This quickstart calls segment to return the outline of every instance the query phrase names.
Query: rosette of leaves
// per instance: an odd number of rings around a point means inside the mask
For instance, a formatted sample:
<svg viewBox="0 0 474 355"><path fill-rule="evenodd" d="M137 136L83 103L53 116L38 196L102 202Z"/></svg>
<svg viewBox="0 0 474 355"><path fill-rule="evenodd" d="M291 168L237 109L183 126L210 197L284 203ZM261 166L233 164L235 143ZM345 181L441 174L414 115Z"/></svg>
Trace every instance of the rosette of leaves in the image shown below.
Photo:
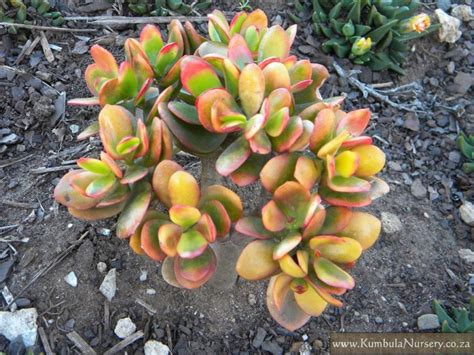
<svg viewBox="0 0 474 355"><path fill-rule="evenodd" d="M189 15L194 11L203 11L208 9L212 5L212 1L208 0L189 1L177 0L156 0L152 1L146 0L128 0L126 1L128 8L133 14L144 15L148 14L152 16L166 16L174 14Z"/></svg>
<svg viewBox="0 0 474 355"><path fill-rule="evenodd" d="M355 286L354 278L346 271L354 266L362 251L370 247L377 239L381 229L381 222L369 213L356 212L346 207L324 207L319 196L315 193L311 193L307 187L295 181L287 181L275 190L272 199L261 209L261 217L243 217L236 225L236 230L240 233L256 239L246 246L239 257L236 268L240 276L248 280L259 280L271 277L267 292L267 306L273 318L286 328L292 331L304 325L311 316L319 316L329 304L340 307L343 303L336 298Z"/></svg>
<svg viewBox="0 0 474 355"><path fill-rule="evenodd" d="M433 309L437 315L441 326L441 331L445 333L474 333L474 296L471 296L469 304L467 307L452 308L451 316L447 309L441 305L437 300L433 301Z"/></svg>
<svg viewBox="0 0 474 355"><path fill-rule="evenodd" d="M316 34L324 36L329 39L322 43L322 49L327 53L334 53L339 57L347 57L357 64L368 65L372 69L376 71L388 69L392 70L403 75L404 71L401 66L406 58L409 47L407 41L424 36L436 30L440 25L430 26L430 18L425 14L416 15L420 4L418 0L394 0L390 1L378 0L313 0L313 21Z"/></svg>
<svg viewBox="0 0 474 355"><path fill-rule="evenodd" d="M463 132L461 132L457 140L458 145L460 150L466 159L466 161L463 165L463 171L467 174L474 172L474 135L468 135Z"/></svg>
<svg viewBox="0 0 474 355"><path fill-rule="evenodd" d="M31 24L37 23L37 18L44 19L45 21L49 21L52 26L61 26L64 22L61 12L57 11L53 8L48 0L9 0L7 1L0 1L0 21L8 23ZM13 26L8 26L8 32L12 34L18 34L18 29Z"/></svg>
<svg viewBox="0 0 474 355"><path fill-rule="evenodd" d="M122 238L130 236L145 214L151 199L151 186L146 178L150 176L156 164L162 160L171 158L172 152L172 145L171 136L166 126L159 118L155 117L148 126L141 120L119 105L106 105L99 114L99 126L100 136L105 152L100 153L100 159L90 158L82 158L78 160L78 166L82 169L71 171L63 177L55 188L54 195L56 200L67 207L70 213L75 217L86 220L97 220L107 218L122 213L117 228L117 235Z"/></svg>
<svg viewBox="0 0 474 355"><path fill-rule="evenodd" d="M70 100L69 105L101 105L121 103L136 108L144 102L144 98L154 95L157 89L160 94L159 100L169 97L175 88L171 86L179 80L180 62L183 55L194 51L204 40L196 31L190 22L186 22L184 26L178 20L172 20L169 26L168 42L165 43L159 29L153 25L146 25L141 32L139 40L130 38L125 41L124 47L126 60L119 65L111 53L99 45L94 45L90 51L95 63L88 66L85 72L85 79L93 98L82 98Z"/></svg>
<svg viewBox="0 0 474 355"><path fill-rule="evenodd" d="M231 141L217 159L216 168L221 175L228 176L239 185L246 185L257 180L261 168L272 152L280 153L303 150L308 146L310 134L313 128L313 123L300 117L298 113L305 106L321 101L318 89L328 76L327 69L320 65L311 63L307 60L298 60L289 54L292 38L281 26L274 26L265 31L255 55L250 49L244 37L239 34L234 34L227 45L226 55L209 52L210 46L203 57L189 56L181 61L181 81L183 88L177 98L167 103L162 103L159 108L159 114L169 127L181 147L192 153L203 154L208 153L225 140L228 134ZM211 146L212 141L202 139L195 129L202 127L214 135L216 144Z"/></svg>

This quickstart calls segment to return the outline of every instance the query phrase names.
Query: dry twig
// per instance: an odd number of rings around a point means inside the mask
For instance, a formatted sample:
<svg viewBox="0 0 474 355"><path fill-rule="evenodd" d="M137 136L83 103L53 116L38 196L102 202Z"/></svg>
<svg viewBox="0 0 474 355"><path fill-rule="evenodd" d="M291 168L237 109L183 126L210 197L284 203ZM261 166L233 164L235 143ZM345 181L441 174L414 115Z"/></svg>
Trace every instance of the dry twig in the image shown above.
<svg viewBox="0 0 474 355"><path fill-rule="evenodd" d="M54 355L51 348L45 332L43 327L39 327L38 330L39 335L45 351L46 355Z"/></svg>
<svg viewBox="0 0 474 355"><path fill-rule="evenodd" d="M104 353L104 355L109 355L114 354L120 351L129 345L133 343L144 336L144 333L141 331L137 331L120 342L115 345Z"/></svg>
<svg viewBox="0 0 474 355"><path fill-rule="evenodd" d="M186 21L195 22L204 22L208 21L208 18L204 16L194 16L190 17L182 16L173 16L165 17L161 16L139 17L115 16L97 16L93 17L83 16L64 17L65 21L85 21L89 24L96 25L112 25L135 24L147 24L151 23L158 24L165 24L169 23L173 20L178 20L182 22Z"/></svg>
<svg viewBox="0 0 474 355"><path fill-rule="evenodd" d="M0 22L0 26L9 27L23 28L33 30L55 31L60 32L95 32L98 30L89 28L85 29L79 29L63 27L42 26L25 24L14 23Z"/></svg>
<svg viewBox="0 0 474 355"><path fill-rule="evenodd" d="M47 173L60 171L72 169L77 168L77 165L75 164L73 165L69 165L50 167L42 167L34 169L32 169L29 171L33 174L42 174Z"/></svg>
<svg viewBox="0 0 474 355"><path fill-rule="evenodd" d="M93 348L91 348L89 344L76 332L74 331L69 332L71 333L66 334L69 340L73 342L75 346L77 346L80 350L82 354L89 355L96 355L96 353Z"/></svg>

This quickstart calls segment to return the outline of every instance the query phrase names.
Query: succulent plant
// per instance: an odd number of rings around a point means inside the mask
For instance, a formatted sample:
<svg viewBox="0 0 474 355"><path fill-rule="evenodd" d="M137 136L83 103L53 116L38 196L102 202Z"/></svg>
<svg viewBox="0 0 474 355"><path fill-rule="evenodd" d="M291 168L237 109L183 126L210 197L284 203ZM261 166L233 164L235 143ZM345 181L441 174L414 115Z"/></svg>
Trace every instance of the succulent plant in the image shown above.
<svg viewBox="0 0 474 355"><path fill-rule="evenodd" d="M466 161L463 165L463 169L466 174L470 174L470 173L474 172L474 135L467 135L463 132L461 132L457 140L459 148L465 157Z"/></svg>
<svg viewBox="0 0 474 355"><path fill-rule="evenodd" d="M59 26L65 23L61 13L53 8L48 0L9 0L7 1L0 1L0 22L27 24L33 24L36 20L37 16L35 14L40 15L41 18L45 20L50 20L51 26ZM7 31L12 34L17 34L18 30L16 27L10 26Z"/></svg>
<svg viewBox="0 0 474 355"><path fill-rule="evenodd" d="M127 0L125 2L128 8L132 13L140 15L165 16L174 14L189 15L194 11L203 11L208 9L212 5L212 1L208 0L189 1L177 0L156 0L152 1L146 0Z"/></svg>
<svg viewBox="0 0 474 355"><path fill-rule="evenodd" d="M437 315L441 326L441 331L445 333L474 333L474 296L471 296L469 304L467 308L463 307L457 308L452 308L453 317L450 316L445 308L437 301L433 301L433 309Z"/></svg>
<svg viewBox="0 0 474 355"><path fill-rule="evenodd" d="M313 21L316 34L324 36L329 39L321 44L322 50L327 53L334 53L339 57L347 57L357 64L369 65L371 69L378 71L388 69L404 75L404 71L401 66L406 57L406 53L409 49L407 41L427 35L437 29L439 25L430 25L430 17L424 13L416 14L420 4L418 0L357 0L353 1L345 0L313 0Z"/></svg>
<svg viewBox="0 0 474 355"><path fill-rule="evenodd" d="M380 232L380 221L369 213L354 211L354 207L365 206L388 191L388 185L375 176L384 166L385 156L364 133L371 115L368 110L342 111L343 97L322 99L319 89L329 75L326 67L290 56L290 48L296 34L296 27L268 26L268 19L260 9L249 13L239 12L229 24L221 11L215 11L209 15L209 41L202 38L189 23L171 22L166 45L155 26L145 26L139 40L129 39L125 42L126 60L119 66L111 53L96 45L90 50L95 62L86 69L85 78L93 98L75 99L69 103L101 106L98 122L80 133L79 140L99 134L104 149L99 158L78 159L79 170L71 171L62 178L55 190L55 199L67 207L72 215L85 220L101 219L118 215L116 233L119 238L128 239L131 250L161 263L162 277L173 286L188 288L198 288L212 277L219 264L230 261L218 256L216 244L233 236L232 224L239 233L255 238L243 251L235 269L243 278L254 280L271 277L267 302L271 314L281 325L293 330L305 323L310 317L319 315L329 304L341 306L342 302L335 298L354 287L354 281L347 271L367 248L374 244ZM221 184L223 175L242 187L258 180L271 197L256 216L243 216L243 207L239 196ZM197 156L202 160L201 187L195 177L170 159L179 148Z"/></svg>
<svg viewBox="0 0 474 355"><path fill-rule="evenodd" d="M272 199L261 209L261 217L244 217L236 224L236 231L256 239L245 247L237 263L237 270L240 276L248 280L258 280L271 277L267 292L267 306L274 319L290 330L298 329L312 316L319 316L329 304L339 307L343 304L333 295L342 295L355 285L354 279L347 272L361 255L362 251L371 246L377 239L382 225L378 219L367 213L353 212L351 208L333 206L325 208L318 194L309 192L308 186L295 181L287 181L274 190Z"/></svg>

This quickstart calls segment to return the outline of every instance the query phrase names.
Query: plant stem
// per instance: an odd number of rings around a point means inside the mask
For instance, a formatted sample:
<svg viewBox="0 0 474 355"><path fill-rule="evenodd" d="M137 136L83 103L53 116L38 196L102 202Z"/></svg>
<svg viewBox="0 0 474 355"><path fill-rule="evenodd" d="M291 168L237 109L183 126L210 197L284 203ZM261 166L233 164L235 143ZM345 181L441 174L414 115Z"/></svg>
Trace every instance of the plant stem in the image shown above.
<svg viewBox="0 0 474 355"><path fill-rule="evenodd" d="M224 178L218 174L216 170L215 165L217 159L221 152L222 151L218 150L214 152L207 156L201 157L201 190L203 190L207 187L211 185L218 184L224 184Z"/></svg>

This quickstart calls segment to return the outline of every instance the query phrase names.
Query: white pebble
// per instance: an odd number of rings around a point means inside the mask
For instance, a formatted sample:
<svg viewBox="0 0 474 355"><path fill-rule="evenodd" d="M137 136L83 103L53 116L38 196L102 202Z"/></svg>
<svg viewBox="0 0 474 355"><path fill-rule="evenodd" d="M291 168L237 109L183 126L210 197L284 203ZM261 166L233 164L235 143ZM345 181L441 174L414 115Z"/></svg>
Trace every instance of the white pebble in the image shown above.
<svg viewBox="0 0 474 355"><path fill-rule="evenodd" d="M67 274L65 278L64 277L65 282L69 284L69 285L73 287L77 287L78 283L77 277L73 271L72 271L68 274Z"/></svg>
<svg viewBox="0 0 474 355"><path fill-rule="evenodd" d="M133 322L129 317L125 318L119 319L114 330L114 332L119 338L123 339L129 336L134 333L136 329L136 325Z"/></svg>

